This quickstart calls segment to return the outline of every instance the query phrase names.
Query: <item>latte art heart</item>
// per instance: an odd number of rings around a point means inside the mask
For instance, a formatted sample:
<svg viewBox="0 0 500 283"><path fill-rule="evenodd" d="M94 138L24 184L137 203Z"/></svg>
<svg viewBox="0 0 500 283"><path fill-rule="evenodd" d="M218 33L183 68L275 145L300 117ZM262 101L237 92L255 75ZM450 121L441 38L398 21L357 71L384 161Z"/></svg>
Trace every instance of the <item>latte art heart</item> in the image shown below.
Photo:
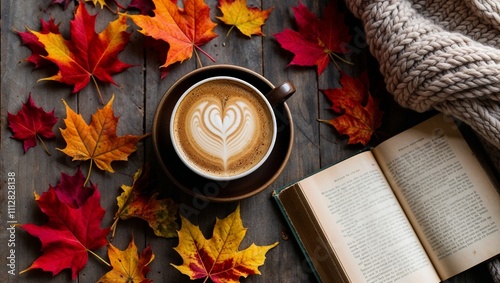
<svg viewBox="0 0 500 283"><path fill-rule="evenodd" d="M197 143L200 149L213 156L221 159L226 169L228 160L242 151L251 143L252 138L256 133L255 118L252 109L245 101L237 99L227 101L225 104L212 100L202 102L193 109L191 123L190 127L193 140Z"/></svg>
<svg viewBox="0 0 500 283"><path fill-rule="evenodd" d="M236 79L227 77L220 77L203 81L186 91L174 108L171 121L171 134L172 142L176 145L175 149L182 162L196 173L205 177L228 180L245 176L260 166L271 152L276 134L274 116L265 98L258 91Z"/></svg>

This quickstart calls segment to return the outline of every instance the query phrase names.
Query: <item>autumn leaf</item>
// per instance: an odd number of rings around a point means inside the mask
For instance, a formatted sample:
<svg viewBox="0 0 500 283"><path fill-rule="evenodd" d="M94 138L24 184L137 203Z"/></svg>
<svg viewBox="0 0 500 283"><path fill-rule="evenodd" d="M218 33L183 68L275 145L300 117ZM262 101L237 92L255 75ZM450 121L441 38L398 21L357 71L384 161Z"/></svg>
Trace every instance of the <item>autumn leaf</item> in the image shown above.
<svg viewBox="0 0 500 283"><path fill-rule="evenodd" d="M181 215L182 227L178 232L179 238L179 245L173 249L181 255L183 261L182 265L172 265L182 273L189 276L191 280L203 278L209 278L215 283L232 283L239 282L240 277L246 277L252 274L260 274L258 267L264 264L265 258L265 254L272 248L279 244L277 242L267 246L259 246L252 244L246 250L238 251L239 246L246 234L246 228L243 227L240 215L240 209L238 205L235 211L224 219L217 219L215 225L212 238L206 240L198 227L193 225Z"/></svg>
<svg viewBox="0 0 500 283"><path fill-rule="evenodd" d="M55 135L52 130L53 126L57 123L58 119L54 114L54 109L50 112L45 112L42 107L37 107L29 94L27 103L23 103L21 110L16 114L12 114L8 112L7 120L10 128L13 134L12 138L23 141L23 145L24 153L26 153L29 148L36 146L37 142L37 138L41 142L47 154L51 155L41 138L50 139L55 138Z"/></svg>
<svg viewBox="0 0 500 283"><path fill-rule="evenodd" d="M283 49L287 50L294 53L294 58L288 65L309 66L317 66L317 72L320 76L326 68L331 59L335 64L334 57L344 62L349 63L337 54L345 54L349 52L347 45L351 39L348 26L345 24L343 15L337 11L336 5L336 1L329 1L322 18L320 20L313 14L301 2L297 7L293 7L294 14L298 29L298 31L287 29L274 35L276 39Z"/></svg>
<svg viewBox="0 0 500 283"><path fill-rule="evenodd" d="M64 39L60 33L46 33L31 31L43 45L48 55L44 57L56 64L60 71L55 75L41 79L58 81L70 85L74 85L72 92L75 93L87 86L91 79L93 80L98 92L100 100L104 104L103 99L97 84L97 80L107 83L111 83L116 85L111 75L122 72L133 65L123 63L118 58L118 54L124 49L130 38L130 33L126 32L127 26L126 21L126 17L120 16L114 21L109 23L105 29L98 35L95 31L95 25L96 15L89 15L83 3L77 6L74 20L71 21L71 40Z"/></svg>
<svg viewBox="0 0 500 283"><path fill-rule="evenodd" d="M154 16L154 12L153 11L155 7L153 1L154 0L132 0L129 4L127 8L127 10L132 9L136 9L140 11L140 14ZM175 0L176 4L177 0Z"/></svg>
<svg viewBox="0 0 500 283"><path fill-rule="evenodd" d="M348 135L349 139L348 144L355 144L359 143L366 145L370 140L375 130L381 126L382 122L382 116L383 112L379 109L379 102L369 92L368 82L366 74L362 74L359 78L353 78L343 73L340 80L342 88L326 90L322 91L333 104L332 108L336 113L340 113L340 116L329 120L318 120L321 122L329 124L335 127L340 134Z"/></svg>
<svg viewBox="0 0 500 283"><path fill-rule="evenodd" d="M44 46L33 33L29 31L25 32L21 32L14 30L21 38L21 44L27 46L31 50L32 54L23 60L35 64L34 69L36 69L47 66L54 63L44 58L48 55L45 50ZM40 33L44 34L51 33L59 33L59 24L55 25L54 19L51 19L47 22L41 19L41 26Z"/></svg>
<svg viewBox="0 0 500 283"><path fill-rule="evenodd" d="M183 0L183 9L177 6L176 1L168 0L153 0L155 7L154 11L154 16L144 15L128 15L140 28L139 32L143 34L169 43L169 48L165 63L161 67L165 68L177 62L182 62L187 59L191 58L194 51L201 66L201 62L196 51L197 50L203 53L213 61L216 61L200 47L208 42L217 36L213 31L216 25L210 19L210 8L201 0Z"/></svg>
<svg viewBox="0 0 500 283"><path fill-rule="evenodd" d="M118 122L118 117L115 117L112 105L114 99L114 95L109 102L102 109L98 109L96 113L92 115L90 124L88 126L80 114L76 114L67 104L63 99L66 110L67 116L64 120L66 127L65 129L61 129L61 133L67 145L64 149L58 149L74 159L83 161L92 160L85 184L88 181L93 163L100 169L113 173L114 171L111 165L111 161L127 161L129 155L136 151L138 141L147 136L147 134L139 136L133 135L127 135L119 137L115 134Z"/></svg>
<svg viewBox="0 0 500 283"><path fill-rule="evenodd" d="M106 7L111 10L110 6L106 3L108 1L104 0L85 0L85 2L92 2L95 7L101 6L100 7L102 10L105 6ZM118 8L125 9L124 7L119 4L116 0L108 0L109 2L113 2Z"/></svg>
<svg viewBox="0 0 500 283"><path fill-rule="evenodd" d="M352 107L356 104L363 104L370 95L369 90L369 82L367 73L366 71L361 73L358 77L354 78L340 71L341 76L339 81L342 88L337 88L322 90L324 94L332 103L332 108L336 113L340 113L346 109Z"/></svg>
<svg viewBox="0 0 500 283"><path fill-rule="evenodd" d="M176 231L178 227L175 216L177 212L178 205L172 200L167 198L163 199L158 199L158 193L150 190L150 173L149 166L145 166L144 170L139 169L135 174L132 186L122 185L121 187L123 191L121 195L117 197L118 209L114 218L115 221L112 226L112 238L115 232L116 226L119 219L125 220L131 218L137 217L147 221L149 225L157 236L168 238L177 237Z"/></svg>
<svg viewBox="0 0 500 283"><path fill-rule="evenodd" d="M154 281L146 278L145 277L150 270L148 266L153 260L155 257L149 245L139 254L138 249L133 238L127 247L123 252L111 244L108 244L108 256L113 269L98 280L98 283L114 283L118 282L129 283L149 283Z"/></svg>
<svg viewBox="0 0 500 283"><path fill-rule="evenodd" d="M39 238L42 244L41 251L44 253L36 259L31 266L21 272L22 273L35 269L41 269L56 275L65 269L71 269L72 279L76 279L77 275L85 266L88 260L88 253L98 249L107 244L106 236L110 229L101 229L100 227L105 211L100 205L100 194L96 187L92 185L90 195L80 206L76 208L59 199L55 188L52 187L40 196L36 196L37 203L40 209L48 218L48 222L40 226L33 224L23 224L19 226L33 236ZM68 189L77 191L78 187Z"/></svg>
<svg viewBox="0 0 500 283"><path fill-rule="evenodd" d="M91 197L94 192L97 188L96 186L92 184L88 187L85 187L85 178L79 167L77 172L72 176L62 172L60 182L54 187L50 186L50 189L54 190L57 196L58 200L66 204L72 208L76 209L84 205L88 198Z"/></svg>
<svg viewBox="0 0 500 283"><path fill-rule="evenodd" d="M106 5L107 7L106 0L85 0L85 2L91 2L97 7L99 3L101 9L105 7ZM115 3L117 2L115 1L114 1Z"/></svg>
<svg viewBox="0 0 500 283"><path fill-rule="evenodd" d="M237 27L243 34L249 37L253 35L263 36L261 28L267 19L273 8L262 10L256 7L247 7L246 0L219 0L219 8L224 16L220 17L216 17L226 24L232 26L227 34L229 34L233 27Z"/></svg>
<svg viewBox="0 0 500 283"><path fill-rule="evenodd" d="M71 2L73 2L73 0L51 0L53 1L49 4L51 5L59 4L64 7L63 8L65 11L66 9Z"/></svg>

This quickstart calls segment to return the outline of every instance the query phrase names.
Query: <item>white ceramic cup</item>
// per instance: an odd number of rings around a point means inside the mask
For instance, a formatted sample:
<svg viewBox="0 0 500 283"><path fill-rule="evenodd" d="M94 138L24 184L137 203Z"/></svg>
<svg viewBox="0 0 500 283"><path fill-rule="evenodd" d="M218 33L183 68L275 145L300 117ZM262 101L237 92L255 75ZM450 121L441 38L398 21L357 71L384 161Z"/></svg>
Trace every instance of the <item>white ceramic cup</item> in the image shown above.
<svg viewBox="0 0 500 283"><path fill-rule="evenodd" d="M276 119L274 114L273 107L269 102L265 95L261 93L258 89L249 83L238 78L227 76L218 76L214 77L211 77L198 82L190 87L180 96L175 105L172 112L170 122L170 136L174 150L184 164L193 172L205 178L220 181L227 181L241 178L250 174L259 168L263 164L264 164L272 151L276 140L277 132L277 126ZM184 151L176 138L175 117L177 113L179 106L186 96L194 89L203 84L213 81L217 81L218 80L225 80L235 82L251 89L254 94L259 96L265 103L265 106L264 110L270 113L272 128L272 137L266 152L259 161L254 163L253 166L244 171L234 174L213 174L209 172L204 168L202 168L194 162L193 163ZM219 123L220 122L224 123L225 119L221 115ZM257 127L261 127L263 125L256 125ZM254 136L251 138L259 138ZM275 90L274 95L277 94Z"/></svg>

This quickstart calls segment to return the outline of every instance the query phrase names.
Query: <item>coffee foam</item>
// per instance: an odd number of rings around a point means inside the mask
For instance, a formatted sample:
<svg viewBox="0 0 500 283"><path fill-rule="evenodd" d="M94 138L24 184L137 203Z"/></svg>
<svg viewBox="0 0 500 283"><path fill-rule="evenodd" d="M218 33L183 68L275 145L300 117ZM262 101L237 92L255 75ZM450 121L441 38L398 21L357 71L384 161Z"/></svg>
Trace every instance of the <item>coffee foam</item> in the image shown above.
<svg viewBox="0 0 500 283"><path fill-rule="evenodd" d="M260 162L267 152L272 141L273 129L272 118L263 99L251 89L232 81L225 80L207 82L197 87L188 94L180 104L174 119L175 137L183 153L192 165L211 175L224 176L236 175L248 170Z"/></svg>

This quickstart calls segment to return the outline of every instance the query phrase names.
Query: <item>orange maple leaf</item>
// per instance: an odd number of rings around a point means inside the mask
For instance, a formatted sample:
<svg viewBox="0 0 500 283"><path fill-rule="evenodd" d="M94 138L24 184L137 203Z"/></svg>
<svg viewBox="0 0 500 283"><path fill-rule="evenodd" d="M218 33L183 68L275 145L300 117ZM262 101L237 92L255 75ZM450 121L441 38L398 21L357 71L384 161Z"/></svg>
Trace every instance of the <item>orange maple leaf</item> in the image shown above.
<svg viewBox="0 0 500 283"><path fill-rule="evenodd" d="M97 86L96 79L108 83L116 84L110 75L122 72L133 65L124 63L118 60L118 55L125 47L130 37L130 33L126 32L128 26L126 23L126 17L120 16L112 22L98 35L95 31L95 23L96 15L89 15L82 1L76 10L74 20L71 21L71 40L67 40L59 33L47 32L49 33L38 32L30 30L38 39L43 45L48 55L43 57L55 63L59 67L59 72L55 75L40 80L52 80L75 86L72 92L75 93L84 88L92 78L97 88L101 102L104 104L102 96Z"/></svg>
<svg viewBox="0 0 500 283"><path fill-rule="evenodd" d="M212 57L199 47L218 36L213 31L216 24L210 20L210 8L201 0L183 0L183 9L177 6L176 1L168 0L153 0L155 7L153 17L146 15L127 15L142 29L138 30L143 34L168 43L169 45L166 61L161 67L167 67L176 62L181 62L192 57L193 50L198 58L197 50L203 53L213 61L215 61Z"/></svg>
<svg viewBox="0 0 500 283"><path fill-rule="evenodd" d="M370 140L376 129L382 125L382 116L383 112L379 109L379 102L371 96L368 86L368 79L366 73L362 73L359 77L353 78L341 72L341 77L340 82L343 88L331 89L322 91L333 104L332 108L336 113L340 113L340 116L329 120L318 119L318 121L329 124L335 127L338 132L349 136L348 144L355 144L359 143L366 145Z"/></svg>
<svg viewBox="0 0 500 283"><path fill-rule="evenodd" d="M153 260L155 257L149 245L139 254L138 249L134 241L133 237L127 248L123 252L111 244L108 244L108 256L113 269L107 273L98 280L98 283L124 282L135 283L149 283L153 281L145 277L150 270L148 266Z"/></svg>
<svg viewBox="0 0 500 283"><path fill-rule="evenodd" d="M114 172L111 166L111 162L120 160L124 161L128 160L128 156L137 150L136 146L137 142L149 134L139 136L131 135L127 135L119 137L116 134L116 129L119 118L114 116L112 105L114 99L114 95L103 109L98 109L96 113L92 115L90 124L88 126L80 114L75 113L67 104L63 99L66 110L67 116L64 120L67 129L60 129L62 136L68 145L63 149L57 149L74 158L71 160L91 160L91 163L85 184L88 181L93 163L95 163L100 170L105 170L109 172Z"/></svg>
<svg viewBox="0 0 500 283"><path fill-rule="evenodd" d="M150 188L150 173L149 166L145 166L144 170L140 169L135 173L132 186L122 185L121 187L123 191L121 195L117 197L118 210L115 215L112 227L112 237L114 237L116 227L119 219L127 219L136 217L145 220L153 230L155 235L167 238L177 237L176 229L178 229L178 225L176 221L176 215L178 206L173 200L168 198L158 199L158 192L153 192Z"/></svg>
<svg viewBox="0 0 500 283"><path fill-rule="evenodd" d="M227 34L229 34L233 27L237 27L243 34L249 37L252 35L263 35L261 28L267 19L273 8L262 10L256 7L247 7L246 0L219 0L219 8L224 16L220 17L216 17L225 23L232 26Z"/></svg>
<svg viewBox="0 0 500 283"><path fill-rule="evenodd" d="M216 220L212 238L208 240L204 237L199 228L191 223L181 215L182 223L182 228L178 232L179 238L179 242L178 246L174 248L181 256L183 260L183 265L172 265L177 269L192 279L209 278L215 283L238 283L241 276L246 277L251 274L260 274L258 267L265 263L265 254L272 248L279 244L277 243L265 246L258 246L254 244L242 251L238 251L239 246L246 234L246 228L243 227L240 215L240 209L238 205L235 211L225 218Z"/></svg>

